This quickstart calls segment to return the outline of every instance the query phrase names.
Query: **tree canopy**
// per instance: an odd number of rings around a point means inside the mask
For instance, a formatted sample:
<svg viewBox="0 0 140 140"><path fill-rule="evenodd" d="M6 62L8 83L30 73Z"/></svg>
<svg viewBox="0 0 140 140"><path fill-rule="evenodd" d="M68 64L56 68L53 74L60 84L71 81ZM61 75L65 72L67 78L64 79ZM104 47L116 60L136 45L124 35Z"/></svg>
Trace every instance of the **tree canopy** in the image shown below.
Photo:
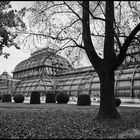
<svg viewBox="0 0 140 140"><path fill-rule="evenodd" d="M30 12L29 17L29 21L30 25L29 26L28 31L24 32L24 38L23 40L19 37L22 42L24 47L30 48L32 46L37 47L37 44L48 44L53 43L57 50L62 50L66 47L65 55L71 58L75 50L76 54L75 60L79 58L81 51L82 53L81 58L85 53L85 49L83 43L83 38L82 11L83 9L82 2L78 1L35 1L32 7L27 10ZM120 48L124 48L121 46L134 28L139 22L139 2L135 1L114 1L114 13L115 17L113 21L113 25L115 34L114 37L114 51L117 56L120 52ZM104 58L104 50L105 28L105 1L89 1L90 29L90 33L93 45L97 54L102 58ZM137 40L139 43L139 35L135 36L135 41ZM134 41L133 38L132 42Z"/></svg>
<svg viewBox="0 0 140 140"><path fill-rule="evenodd" d="M0 55L5 55L3 56L7 58L9 54L5 52L3 52L3 48L5 47L9 47L14 46L18 49L19 49L19 47L16 42L15 40L17 36L17 34L15 32L16 29L21 29L25 28L25 25L22 19L24 11L25 10L19 11L13 10L11 5L10 2L11 1L0 1Z"/></svg>

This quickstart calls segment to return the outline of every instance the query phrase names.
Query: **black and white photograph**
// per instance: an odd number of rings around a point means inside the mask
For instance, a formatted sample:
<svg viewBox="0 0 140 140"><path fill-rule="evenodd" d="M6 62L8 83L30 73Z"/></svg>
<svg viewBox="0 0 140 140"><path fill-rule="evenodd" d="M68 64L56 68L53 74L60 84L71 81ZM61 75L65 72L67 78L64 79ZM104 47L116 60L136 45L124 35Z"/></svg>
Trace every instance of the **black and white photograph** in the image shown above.
<svg viewBox="0 0 140 140"><path fill-rule="evenodd" d="M140 1L0 1L0 139L140 139Z"/></svg>

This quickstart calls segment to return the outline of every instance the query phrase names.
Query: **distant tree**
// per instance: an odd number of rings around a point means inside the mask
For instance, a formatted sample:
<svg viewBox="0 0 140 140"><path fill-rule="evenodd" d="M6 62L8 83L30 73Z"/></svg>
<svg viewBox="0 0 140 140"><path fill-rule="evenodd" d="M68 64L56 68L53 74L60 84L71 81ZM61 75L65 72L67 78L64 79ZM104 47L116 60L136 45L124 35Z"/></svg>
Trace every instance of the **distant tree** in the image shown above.
<svg viewBox="0 0 140 140"><path fill-rule="evenodd" d="M3 52L3 48L6 47L10 48L8 47L15 46L18 50L19 48L19 47L15 41L15 40L17 36L17 35L15 31L17 29L23 30L21 29L25 28L25 26L24 22L22 20L22 16L23 16L25 12L25 8L20 11L13 10L11 6L10 1L0 1L0 55L4 55L5 58L8 58L9 54L5 52Z"/></svg>
<svg viewBox="0 0 140 140"><path fill-rule="evenodd" d="M116 108L114 96L114 83L115 79L114 75L115 71L123 62L126 56L128 48L136 39L139 40L139 36L138 32L140 31L139 14L140 8L137 6L138 2L118 1L36 1L33 6L33 7L29 9L31 11L30 22L30 31L23 33L27 35L25 41L27 42L27 36L31 39L36 41L37 39L46 40L52 41L53 43L57 44L58 50L67 49L67 54L71 53L74 49L78 55L78 50L84 50L91 63L98 75L100 80L100 105L99 112L97 118L101 119L108 118L113 119L117 119L121 118L121 117ZM100 53L97 51L100 50Z"/></svg>

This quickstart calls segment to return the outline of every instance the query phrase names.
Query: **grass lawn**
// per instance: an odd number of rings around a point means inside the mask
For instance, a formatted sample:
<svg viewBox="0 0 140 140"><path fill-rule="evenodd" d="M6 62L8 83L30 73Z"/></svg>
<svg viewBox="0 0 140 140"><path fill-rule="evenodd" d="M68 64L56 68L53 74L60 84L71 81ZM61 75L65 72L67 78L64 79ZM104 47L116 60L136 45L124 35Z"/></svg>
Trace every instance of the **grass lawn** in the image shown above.
<svg viewBox="0 0 140 140"><path fill-rule="evenodd" d="M107 138L111 136L119 134L124 131L129 129L134 128L140 129L140 108L130 107L125 107L121 106L117 108L122 118L121 120L109 120L101 121L94 119L98 113L99 107L95 105L87 106L78 106L75 104L59 104L51 103L53 104L45 103L38 104L20 103L0 103L0 138L17 139L67 139L65 138L72 139L100 139Z"/></svg>

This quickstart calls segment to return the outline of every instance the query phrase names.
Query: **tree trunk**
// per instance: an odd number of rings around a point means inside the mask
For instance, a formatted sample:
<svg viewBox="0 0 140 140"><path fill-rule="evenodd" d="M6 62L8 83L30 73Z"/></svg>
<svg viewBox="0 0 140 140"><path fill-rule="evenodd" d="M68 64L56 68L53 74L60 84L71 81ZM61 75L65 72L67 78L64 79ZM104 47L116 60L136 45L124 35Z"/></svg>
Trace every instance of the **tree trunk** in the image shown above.
<svg viewBox="0 0 140 140"><path fill-rule="evenodd" d="M99 111L97 117L99 119L119 119L121 118L118 112L115 104L114 91L114 72L113 70L109 70L106 68L101 72L99 73L100 83L100 95L101 93L100 100L100 106Z"/></svg>
<svg viewBox="0 0 140 140"><path fill-rule="evenodd" d="M99 112L97 118L102 119L106 119L104 118L111 119L116 119L121 118L116 108L114 96L114 70L115 70L112 66L114 65L114 61L116 57L115 55L114 48L114 23L113 25L114 19L114 2L112 1L106 1L106 5L105 16L106 20L105 21L105 31L104 50L104 59L101 59L97 54L94 48L91 37L90 32L91 32L90 29L89 10L89 1L83 1L83 16L82 20L83 26L83 37L86 53L91 63L95 70L98 74L100 79L100 99L101 97L100 103L100 107Z"/></svg>

